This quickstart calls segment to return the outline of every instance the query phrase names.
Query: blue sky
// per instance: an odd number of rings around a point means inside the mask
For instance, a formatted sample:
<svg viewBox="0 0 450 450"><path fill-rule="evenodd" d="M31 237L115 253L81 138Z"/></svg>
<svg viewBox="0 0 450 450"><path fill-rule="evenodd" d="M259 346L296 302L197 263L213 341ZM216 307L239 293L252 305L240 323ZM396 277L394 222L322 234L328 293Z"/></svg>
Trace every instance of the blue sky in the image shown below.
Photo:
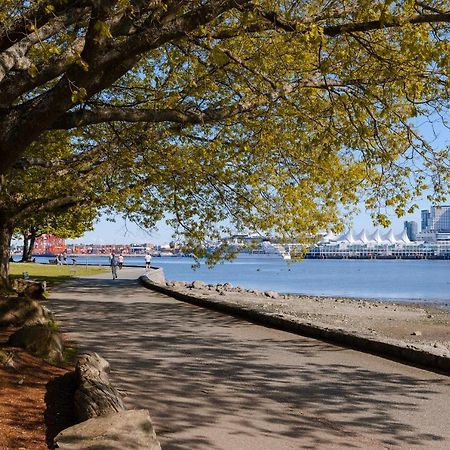
<svg viewBox="0 0 450 450"><path fill-rule="evenodd" d="M172 239L171 236L173 232L163 221L159 222L157 231L147 232L136 225L117 216L114 223L104 218L103 218L96 224L94 230L77 239L71 240L67 240L68 243L77 242L101 244L114 243L114 244L129 243L140 243L149 242L159 244L169 243Z"/></svg>

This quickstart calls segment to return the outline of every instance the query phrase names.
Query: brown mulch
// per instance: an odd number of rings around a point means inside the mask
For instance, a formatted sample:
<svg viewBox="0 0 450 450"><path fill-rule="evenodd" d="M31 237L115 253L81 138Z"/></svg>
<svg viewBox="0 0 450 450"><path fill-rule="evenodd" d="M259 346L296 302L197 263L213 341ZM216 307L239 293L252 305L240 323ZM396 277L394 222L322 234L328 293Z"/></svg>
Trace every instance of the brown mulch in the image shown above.
<svg viewBox="0 0 450 450"><path fill-rule="evenodd" d="M0 349L12 354L12 365L0 365L0 450L38 450L51 448L54 436L61 430L74 424L72 401L74 389L74 384L72 368L62 368L51 365L39 358L33 356L20 349L6 346L7 337L15 330L11 328L0 330Z"/></svg>

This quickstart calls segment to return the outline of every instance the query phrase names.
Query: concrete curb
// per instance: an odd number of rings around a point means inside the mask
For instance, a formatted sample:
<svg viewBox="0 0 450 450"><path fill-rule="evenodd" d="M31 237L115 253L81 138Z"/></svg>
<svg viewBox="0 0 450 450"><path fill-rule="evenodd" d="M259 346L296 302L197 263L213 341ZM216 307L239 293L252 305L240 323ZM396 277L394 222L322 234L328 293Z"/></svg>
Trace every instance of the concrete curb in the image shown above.
<svg viewBox="0 0 450 450"><path fill-rule="evenodd" d="M193 295L189 295L161 284L153 282L144 274L138 280L145 287L182 301L231 315L256 323L274 328L340 345L360 351L376 355L441 373L450 376L450 357L425 350L414 346L391 340L379 338L375 339L362 335L347 332L341 329L323 327L297 319L289 318L263 311L251 306L247 307L231 303L226 300L200 298Z"/></svg>

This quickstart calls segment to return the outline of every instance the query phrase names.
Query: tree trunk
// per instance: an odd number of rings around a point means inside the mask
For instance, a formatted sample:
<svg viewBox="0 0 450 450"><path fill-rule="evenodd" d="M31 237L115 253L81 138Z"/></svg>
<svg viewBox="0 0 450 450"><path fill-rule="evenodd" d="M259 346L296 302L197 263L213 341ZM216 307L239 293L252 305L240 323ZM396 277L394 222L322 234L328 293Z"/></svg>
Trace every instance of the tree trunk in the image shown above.
<svg viewBox="0 0 450 450"><path fill-rule="evenodd" d="M22 257L20 261L21 262L25 262L27 261L27 257L29 245L28 231L24 229L23 234L23 246Z"/></svg>
<svg viewBox="0 0 450 450"><path fill-rule="evenodd" d="M28 252L26 256L27 257L27 261L30 262L32 261L32 256L34 249L35 240L37 236L37 230L35 227L31 227L30 230L30 235L29 239Z"/></svg>
<svg viewBox="0 0 450 450"><path fill-rule="evenodd" d="M21 262L31 262L32 260L32 252L33 254L35 240L37 236L37 228L33 226L31 226L28 230L24 231L23 236L24 237L23 244L23 250Z"/></svg>
<svg viewBox="0 0 450 450"><path fill-rule="evenodd" d="M13 232L13 228L12 224L6 220L1 220L1 213L0 215L0 290L4 289L8 289L10 285L9 276L9 269L10 247Z"/></svg>

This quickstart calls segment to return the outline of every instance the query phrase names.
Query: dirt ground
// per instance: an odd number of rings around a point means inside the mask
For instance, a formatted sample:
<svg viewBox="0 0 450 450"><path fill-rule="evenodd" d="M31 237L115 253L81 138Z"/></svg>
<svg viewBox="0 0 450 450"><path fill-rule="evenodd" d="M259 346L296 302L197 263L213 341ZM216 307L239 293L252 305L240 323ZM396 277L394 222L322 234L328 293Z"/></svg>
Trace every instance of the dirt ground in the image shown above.
<svg viewBox="0 0 450 450"><path fill-rule="evenodd" d="M6 346L5 342L14 329L0 330L0 350L10 357L7 362L0 363L0 450L36 450L47 449L53 438L58 432L74 423L72 403L72 397L74 382L70 372L71 368L61 368L51 365L40 359L30 355L20 349Z"/></svg>

